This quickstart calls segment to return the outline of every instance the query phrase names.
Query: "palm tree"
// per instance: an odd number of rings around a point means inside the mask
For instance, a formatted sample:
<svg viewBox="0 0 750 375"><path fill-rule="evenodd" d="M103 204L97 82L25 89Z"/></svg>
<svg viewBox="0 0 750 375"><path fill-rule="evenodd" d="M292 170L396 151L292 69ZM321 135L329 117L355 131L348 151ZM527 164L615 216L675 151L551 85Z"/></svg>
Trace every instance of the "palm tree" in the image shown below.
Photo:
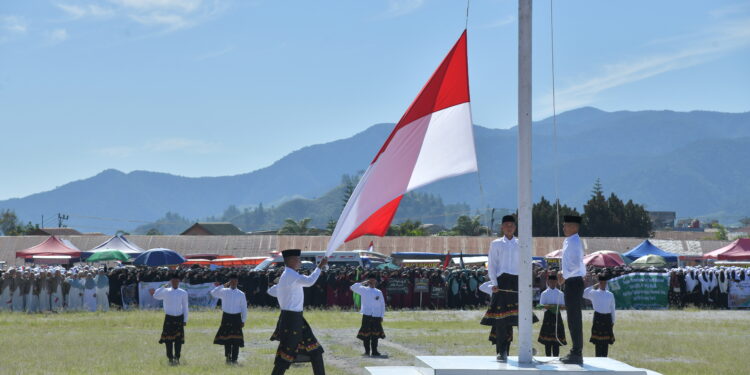
<svg viewBox="0 0 750 375"><path fill-rule="evenodd" d="M310 228L307 226L311 223L311 218L306 218L299 220L299 223L293 219L289 218L285 220L284 225L279 231L278 234L303 235L309 234L316 228Z"/></svg>

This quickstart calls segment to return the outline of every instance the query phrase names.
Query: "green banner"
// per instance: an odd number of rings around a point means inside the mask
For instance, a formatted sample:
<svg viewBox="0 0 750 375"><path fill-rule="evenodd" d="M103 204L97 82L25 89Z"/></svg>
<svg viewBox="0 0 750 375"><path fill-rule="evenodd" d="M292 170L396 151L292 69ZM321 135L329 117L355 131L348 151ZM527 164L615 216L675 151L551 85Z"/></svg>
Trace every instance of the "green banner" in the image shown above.
<svg viewBox="0 0 750 375"><path fill-rule="evenodd" d="M669 273L632 273L611 279L608 283L608 288L615 296L616 309L664 309L668 308Z"/></svg>

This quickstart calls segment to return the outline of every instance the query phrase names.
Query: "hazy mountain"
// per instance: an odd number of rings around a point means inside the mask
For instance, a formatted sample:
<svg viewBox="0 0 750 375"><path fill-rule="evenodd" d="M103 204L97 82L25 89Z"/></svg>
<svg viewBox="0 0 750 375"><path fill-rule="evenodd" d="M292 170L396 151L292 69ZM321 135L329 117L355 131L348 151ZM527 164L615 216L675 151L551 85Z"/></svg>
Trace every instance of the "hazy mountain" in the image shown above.
<svg viewBox="0 0 750 375"><path fill-rule="evenodd" d="M534 123L534 196L554 198L556 174L561 201L580 207L587 199L595 179L600 178L606 192L615 192L622 198L645 204L649 210L676 210L679 217L706 216L732 221L741 216L750 216L750 185L747 180L750 173L750 112L738 114L712 112L634 111L606 112L593 108L583 108L557 115L557 147L554 143L552 118ZM267 206L295 198L316 198L325 194L341 182L341 176L365 169L392 128L393 124L377 124L349 138L306 147L291 153L268 167L240 175L220 177L189 178L160 173L137 171L126 174L115 170L107 170L91 178L70 183L50 191L0 202L0 208L12 208L25 220L38 220L40 213L61 212L70 214L69 226L94 231L104 227L133 228L141 223L126 221L108 221L101 218L128 219L150 222L170 211L191 218L219 215L229 206L247 207L263 203ZM516 129L492 129L474 126L483 195L480 191L476 174L463 176L433 184L423 190L439 195L445 203L467 202L474 207L516 207Z"/></svg>

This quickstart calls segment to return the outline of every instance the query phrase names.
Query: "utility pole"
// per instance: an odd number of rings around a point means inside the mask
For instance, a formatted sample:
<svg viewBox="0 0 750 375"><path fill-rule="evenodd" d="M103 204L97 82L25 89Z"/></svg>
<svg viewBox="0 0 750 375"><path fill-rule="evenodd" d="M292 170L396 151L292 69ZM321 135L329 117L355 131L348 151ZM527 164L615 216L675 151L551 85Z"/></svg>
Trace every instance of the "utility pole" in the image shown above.
<svg viewBox="0 0 750 375"><path fill-rule="evenodd" d="M532 94L532 0L519 0L518 45L518 203L519 263L518 271L519 275L518 295L519 311L518 325L519 333L519 350L518 363L530 364L532 360L532 276L531 260L532 256L532 204L531 200L532 186L532 134L531 130Z"/></svg>
<svg viewBox="0 0 750 375"><path fill-rule="evenodd" d="M69 219L69 216L64 214L58 213L58 228L61 228L66 227L63 222Z"/></svg>

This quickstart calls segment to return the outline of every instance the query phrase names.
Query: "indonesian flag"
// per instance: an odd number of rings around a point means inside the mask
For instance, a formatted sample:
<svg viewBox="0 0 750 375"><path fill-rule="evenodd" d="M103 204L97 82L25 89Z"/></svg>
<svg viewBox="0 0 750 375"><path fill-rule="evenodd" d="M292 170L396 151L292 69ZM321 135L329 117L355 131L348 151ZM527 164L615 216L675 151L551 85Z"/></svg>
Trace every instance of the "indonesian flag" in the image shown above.
<svg viewBox="0 0 750 375"><path fill-rule="evenodd" d="M344 243L368 234L379 236L385 235L404 195L413 190L442 179L477 171L477 166L470 108L467 56L467 36L465 30L459 39L398 123L363 175L341 214L327 248L328 256Z"/></svg>
<svg viewBox="0 0 750 375"><path fill-rule="evenodd" d="M374 250L374 245L373 241L371 241L368 247L367 251L369 252L373 252Z"/></svg>

